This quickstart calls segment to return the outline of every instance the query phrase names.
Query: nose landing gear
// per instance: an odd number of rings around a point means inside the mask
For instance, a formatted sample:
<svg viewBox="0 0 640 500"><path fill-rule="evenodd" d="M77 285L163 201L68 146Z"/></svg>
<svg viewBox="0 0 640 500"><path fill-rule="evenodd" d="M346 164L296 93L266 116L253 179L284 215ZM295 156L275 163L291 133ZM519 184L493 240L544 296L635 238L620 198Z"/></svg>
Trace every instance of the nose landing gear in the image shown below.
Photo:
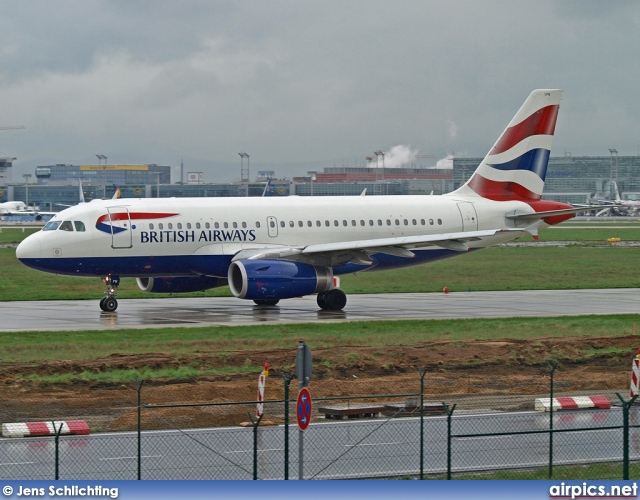
<svg viewBox="0 0 640 500"><path fill-rule="evenodd" d="M105 284L106 288L105 292L106 296L100 300L100 307L103 311L108 312L113 312L118 308L118 303L115 297L117 294L117 288L120 284L120 280L119 276L108 275L102 278L102 279Z"/></svg>

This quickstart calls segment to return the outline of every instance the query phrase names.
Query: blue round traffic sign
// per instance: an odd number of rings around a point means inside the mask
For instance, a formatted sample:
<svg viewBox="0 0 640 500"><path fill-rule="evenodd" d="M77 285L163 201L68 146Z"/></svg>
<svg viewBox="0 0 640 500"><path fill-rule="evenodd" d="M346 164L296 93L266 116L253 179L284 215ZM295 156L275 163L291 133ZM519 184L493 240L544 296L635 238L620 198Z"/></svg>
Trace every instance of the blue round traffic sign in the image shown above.
<svg viewBox="0 0 640 500"><path fill-rule="evenodd" d="M297 422L299 427L303 432L307 428L309 424L311 419L312 407L312 402L310 394L307 388L303 387L299 392L297 400L296 408L296 412Z"/></svg>

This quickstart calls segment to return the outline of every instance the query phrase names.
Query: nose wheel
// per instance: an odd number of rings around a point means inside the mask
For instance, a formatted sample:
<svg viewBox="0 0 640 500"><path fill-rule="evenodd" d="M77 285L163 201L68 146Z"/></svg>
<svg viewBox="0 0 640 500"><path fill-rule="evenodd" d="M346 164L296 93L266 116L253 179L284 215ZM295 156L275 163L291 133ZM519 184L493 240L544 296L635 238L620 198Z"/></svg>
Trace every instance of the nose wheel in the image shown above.
<svg viewBox="0 0 640 500"><path fill-rule="evenodd" d="M113 312L118 308L118 303L115 297L117 294L117 288L120 284L120 280L119 276L108 275L102 278L103 281L106 287L106 291L105 292L106 296L100 300L100 307L102 311L107 312Z"/></svg>

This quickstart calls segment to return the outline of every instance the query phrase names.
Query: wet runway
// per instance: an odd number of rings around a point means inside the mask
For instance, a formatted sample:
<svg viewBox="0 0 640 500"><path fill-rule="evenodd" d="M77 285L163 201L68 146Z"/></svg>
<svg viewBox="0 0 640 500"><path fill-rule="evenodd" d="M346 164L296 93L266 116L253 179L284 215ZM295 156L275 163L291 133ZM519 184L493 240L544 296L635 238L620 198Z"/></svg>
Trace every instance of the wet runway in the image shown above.
<svg viewBox="0 0 640 500"><path fill-rule="evenodd" d="M84 301L44 301L0 302L0 331L113 330L127 328L153 328L161 326L221 326L334 321L477 318L516 317L531 317L598 314L637 314L640 310L640 289L602 289L594 290L480 292L462 292L454 293L349 295L347 305L342 312L323 311L318 308L315 296L284 300L274 307L259 307L248 301L232 298L196 298L120 299L117 312L107 314L99 309L98 300Z"/></svg>

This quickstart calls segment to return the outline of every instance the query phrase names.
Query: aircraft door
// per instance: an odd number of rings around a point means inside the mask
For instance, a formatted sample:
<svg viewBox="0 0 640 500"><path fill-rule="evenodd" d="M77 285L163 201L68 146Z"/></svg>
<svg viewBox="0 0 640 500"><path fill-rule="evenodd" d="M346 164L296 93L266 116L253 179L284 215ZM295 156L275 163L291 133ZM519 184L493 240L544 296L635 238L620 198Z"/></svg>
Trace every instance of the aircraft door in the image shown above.
<svg viewBox="0 0 640 500"><path fill-rule="evenodd" d="M477 214L474 207L473 203L469 202L458 202L457 205L462 217L462 231L474 231L478 230L478 225Z"/></svg>
<svg viewBox="0 0 640 500"><path fill-rule="evenodd" d="M119 249L132 248L132 236L130 215L127 207L111 207L107 209L109 217L109 224L111 228L112 242L112 248Z"/></svg>
<svg viewBox="0 0 640 500"><path fill-rule="evenodd" d="M270 237L274 238L278 236L278 223L276 218L272 216L268 216L267 219L267 223L268 233L269 237Z"/></svg>

